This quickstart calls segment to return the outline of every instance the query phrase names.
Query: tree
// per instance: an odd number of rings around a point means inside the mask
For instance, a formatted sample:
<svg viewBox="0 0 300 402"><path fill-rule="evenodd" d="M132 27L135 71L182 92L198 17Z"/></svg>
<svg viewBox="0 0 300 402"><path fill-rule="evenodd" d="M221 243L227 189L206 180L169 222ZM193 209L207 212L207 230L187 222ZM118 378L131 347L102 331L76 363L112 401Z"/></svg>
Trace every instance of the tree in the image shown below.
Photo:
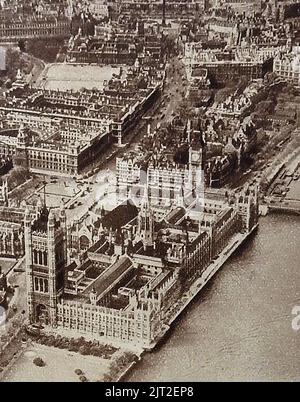
<svg viewBox="0 0 300 402"><path fill-rule="evenodd" d="M12 189L16 188L17 187L21 184L25 182L30 176L29 171L26 169L22 167L17 167L10 171L10 172L7 176L9 188Z"/></svg>
<svg viewBox="0 0 300 402"><path fill-rule="evenodd" d="M125 352L124 356L125 356L127 362L130 363L138 361L138 356L135 354L131 352Z"/></svg>
<svg viewBox="0 0 300 402"><path fill-rule="evenodd" d="M90 349L87 345L83 345L79 347L79 353L83 355L87 355L90 354Z"/></svg>
<svg viewBox="0 0 300 402"><path fill-rule="evenodd" d="M39 367L44 367L46 364L42 358L38 357L36 357L33 361L34 364Z"/></svg>
<svg viewBox="0 0 300 402"><path fill-rule="evenodd" d="M102 356L102 352L100 348L99 350L99 347L95 345L93 345L90 349L90 353L94 356L102 357L100 356Z"/></svg>
<svg viewBox="0 0 300 402"><path fill-rule="evenodd" d="M24 40L20 39L18 42L18 46L21 52L25 52L26 50L26 45Z"/></svg>

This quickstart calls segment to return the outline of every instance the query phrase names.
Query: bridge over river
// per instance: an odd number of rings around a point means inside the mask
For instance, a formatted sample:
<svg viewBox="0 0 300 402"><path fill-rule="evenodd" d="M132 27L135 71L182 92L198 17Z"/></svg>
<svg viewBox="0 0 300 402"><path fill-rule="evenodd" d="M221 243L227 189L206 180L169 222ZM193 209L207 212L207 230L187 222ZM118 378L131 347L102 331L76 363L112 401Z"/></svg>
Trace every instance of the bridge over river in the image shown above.
<svg viewBox="0 0 300 402"><path fill-rule="evenodd" d="M270 211L275 211L300 214L300 199L290 198L276 197L272 196L274 197L266 197L265 201L267 202L268 207Z"/></svg>

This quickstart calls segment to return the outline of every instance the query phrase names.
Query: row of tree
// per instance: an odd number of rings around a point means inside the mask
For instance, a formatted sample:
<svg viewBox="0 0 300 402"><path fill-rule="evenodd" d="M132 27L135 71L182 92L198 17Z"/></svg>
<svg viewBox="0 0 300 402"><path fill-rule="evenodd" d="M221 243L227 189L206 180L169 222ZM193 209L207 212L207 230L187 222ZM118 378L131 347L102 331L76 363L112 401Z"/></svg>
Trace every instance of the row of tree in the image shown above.
<svg viewBox="0 0 300 402"><path fill-rule="evenodd" d="M66 349L70 351L79 353L83 355L90 355L100 357L106 359L110 359L111 357L118 349L110 345L101 344L100 342L96 341L87 341L82 337L77 339L71 338L63 337L59 335L56 336L52 335L40 335L42 336L37 336L33 339L38 343L59 348L62 349Z"/></svg>

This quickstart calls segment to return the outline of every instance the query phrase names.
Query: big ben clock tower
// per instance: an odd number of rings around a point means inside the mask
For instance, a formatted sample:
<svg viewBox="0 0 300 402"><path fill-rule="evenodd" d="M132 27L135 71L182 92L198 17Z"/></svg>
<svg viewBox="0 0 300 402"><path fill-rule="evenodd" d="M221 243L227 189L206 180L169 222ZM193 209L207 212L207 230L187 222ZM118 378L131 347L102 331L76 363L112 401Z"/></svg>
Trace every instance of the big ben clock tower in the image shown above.
<svg viewBox="0 0 300 402"><path fill-rule="evenodd" d="M195 142L191 140L191 123L189 119L187 128L187 132L189 144L189 169L190 185L192 190L197 190L203 187L203 183L204 179L203 174L203 151L201 143L196 144Z"/></svg>
<svg viewBox="0 0 300 402"><path fill-rule="evenodd" d="M202 149L193 149L192 145L190 148L190 154L189 161L190 167L199 167L199 165L202 166Z"/></svg>

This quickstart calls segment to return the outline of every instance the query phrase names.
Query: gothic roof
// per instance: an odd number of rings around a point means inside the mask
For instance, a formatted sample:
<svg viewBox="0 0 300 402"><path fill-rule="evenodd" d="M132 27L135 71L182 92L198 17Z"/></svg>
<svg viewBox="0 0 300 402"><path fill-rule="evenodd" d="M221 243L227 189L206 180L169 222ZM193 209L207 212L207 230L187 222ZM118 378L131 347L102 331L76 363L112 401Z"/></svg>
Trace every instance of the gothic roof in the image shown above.
<svg viewBox="0 0 300 402"><path fill-rule="evenodd" d="M121 228L133 219L138 215L138 208L129 201L124 204L120 205L112 211L111 211L102 218L95 222L95 228L99 228L102 221L103 228L104 227L108 229L116 230Z"/></svg>
<svg viewBox="0 0 300 402"><path fill-rule="evenodd" d="M111 285L126 271L132 266L132 261L128 257L124 256L117 261L112 265L89 286L84 290L85 295L93 289L97 294L99 296Z"/></svg>
<svg viewBox="0 0 300 402"><path fill-rule="evenodd" d="M35 231L46 232L48 223L49 211L46 206L44 206L41 212L39 217L34 222L32 226L32 230Z"/></svg>
<svg viewBox="0 0 300 402"><path fill-rule="evenodd" d="M186 212L186 210L182 207L178 207L170 211L170 212L165 218L166 221L171 224L175 224L181 219L185 216Z"/></svg>

